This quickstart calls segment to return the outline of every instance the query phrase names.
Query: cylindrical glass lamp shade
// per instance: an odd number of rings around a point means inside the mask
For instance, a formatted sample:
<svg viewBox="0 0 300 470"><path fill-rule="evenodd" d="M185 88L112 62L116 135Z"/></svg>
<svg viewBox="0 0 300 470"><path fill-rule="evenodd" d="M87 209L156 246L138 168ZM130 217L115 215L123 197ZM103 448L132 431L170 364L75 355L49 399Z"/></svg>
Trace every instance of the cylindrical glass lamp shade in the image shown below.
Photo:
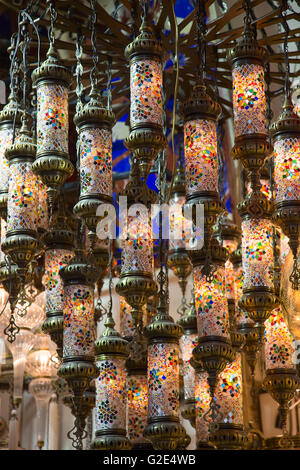
<svg viewBox="0 0 300 470"><path fill-rule="evenodd" d="M96 364L99 370L99 376L96 380L96 430L107 430L126 429L126 403L127 399L126 380L127 374L125 368L125 359L121 358L106 358L108 359L98 360Z"/></svg>
<svg viewBox="0 0 300 470"><path fill-rule="evenodd" d="M186 400L194 398L195 380L195 369L191 366L190 361L192 357L193 350L197 343L197 333L187 334L185 333L180 339L180 347L181 355L183 363L183 371L184 393L184 399Z"/></svg>
<svg viewBox="0 0 300 470"><path fill-rule="evenodd" d="M198 119L189 121L184 124L185 165L185 176L186 192L187 196L202 191L218 192L218 174L217 151L217 141L216 122L211 120Z"/></svg>
<svg viewBox="0 0 300 470"><path fill-rule="evenodd" d="M68 154L68 131L69 127L68 116L68 90L66 86L58 83L46 83L40 82L37 86L37 158L38 156L52 152L64 154Z"/></svg>
<svg viewBox="0 0 300 470"><path fill-rule="evenodd" d="M63 312L63 297L64 293L63 282L59 274L59 271L62 267L67 265L73 256L73 252L71 250L63 249L51 249L45 251L45 271L44 282L46 294L46 313L54 312L58 311L59 312Z"/></svg>
<svg viewBox="0 0 300 470"><path fill-rule="evenodd" d="M235 298L235 304L236 320L237 326L241 324L250 323L252 322L246 310L242 309L239 305L239 301L241 298L243 294L244 276L243 267L241 266L235 266L234 270L235 282L234 280Z"/></svg>
<svg viewBox="0 0 300 470"><path fill-rule="evenodd" d="M195 385L196 419L196 438L197 442L204 442L208 440L208 422L204 418L205 413L207 413L210 407L211 398L210 397L209 385L207 379L208 376L206 372L202 371L197 371L195 375Z"/></svg>
<svg viewBox="0 0 300 470"><path fill-rule="evenodd" d="M214 277L212 282L208 282L201 272L201 265L193 268L194 283L198 333L199 337L206 336L223 336L229 338L229 321L227 300L225 294L225 271L224 267L219 266L213 276Z"/></svg>
<svg viewBox="0 0 300 470"><path fill-rule="evenodd" d="M102 195L112 197L112 135L110 129L94 127L95 128L84 128L80 129L79 136L80 160L80 196L95 195Z"/></svg>
<svg viewBox="0 0 300 470"><path fill-rule="evenodd" d="M233 86L233 103L234 121L235 137L254 134L267 134L266 102L265 91L264 70L262 65L248 63L246 64L234 64L232 72Z"/></svg>
<svg viewBox="0 0 300 470"><path fill-rule="evenodd" d="M14 373L14 392L13 394L15 399L22 399L23 393L23 385L24 373L27 355L31 348L33 347L35 338L33 333L29 330L21 328L14 342L12 343L7 342L7 346L8 346L11 352L13 357Z"/></svg>
<svg viewBox="0 0 300 470"><path fill-rule="evenodd" d="M40 377L32 380L29 385L29 389L30 393L34 396L36 404L37 412L37 441L39 448L45 447L44 446L47 431L48 411L49 402L53 392L52 379L44 377Z"/></svg>
<svg viewBox="0 0 300 470"><path fill-rule="evenodd" d="M242 221L242 256L244 272L244 283L243 288L246 289L253 287L260 287L273 288L273 259L272 224L270 220L266 219L258 219L251 218Z"/></svg>
<svg viewBox="0 0 300 470"><path fill-rule="evenodd" d="M234 271L232 262L228 258L225 263L225 277L226 295L227 299L231 299L234 300L235 298L234 277ZM235 240L224 240L223 243L223 247L225 247L228 251L230 255L234 250L238 249L237 248L238 242Z"/></svg>
<svg viewBox="0 0 300 470"><path fill-rule="evenodd" d="M42 230L44 231L48 231L49 229L48 209L47 192L47 186L41 182L41 180L38 176L37 180L38 196L38 215L37 228Z"/></svg>
<svg viewBox="0 0 300 470"><path fill-rule="evenodd" d="M63 308L64 314L63 351L63 357L81 356L85 356L89 358L94 356L95 327L94 318L94 289L90 286L78 284L76 285L67 285L64 289L64 304Z"/></svg>
<svg viewBox="0 0 300 470"><path fill-rule="evenodd" d="M7 224L7 232L18 230L23 230L36 231L38 218L38 188L36 182L36 178L31 169L31 162L22 162L10 163L9 186Z"/></svg>
<svg viewBox="0 0 300 470"><path fill-rule="evenodd" d="M147 424L148 402L148 393L147 378L146 374L138 374L136 375L130 375L127 380L128 426L128 436L132 444L135 445L149 442L142 436Z"/></svg>
<svg viewBox="0 0 300 470"><path fill-rule="evenodd" d="M265 351L266 369L288 368L289 369L295 368L293 361L294 348L292 342L293 338L288 329L284 318L280 308L278 308L273 310L269 318L265 323L265 336L266 340L265 347Z"/></svg>
<svg viewBox="0 0 300 470"><path fill-rule="evenodd" d="M131 62L130 69L130 87L131 95L130 118L130 124L131 128L152 124L162 126L163 120L162 118L163 114L162 87L163 78L162 71L162 63L154 58L147 58L140 59L138 58Z"/></svg>
<svg viewBox="0 0 300 470"><path fill-rule="evenodd" d="M122 337L128 338L133 337L134 334L136 330L133 317L132 314L132 308L126 301L124 297L120 297L120 332ZM142 307L143 313L143 325L146 326L147 322L147 312L146 305Z"/></svg>
<svg viewBox="0 0 300 470"><path fill-rule="evenodd" d="M179 345L172 343L158 343L148 345L148 420L164 416L171 416L178 417L179 405Z"/></svg>
<svg viewBox="0 0 300 470"><path fill-rule="evenodd" d="M274 168L275 190L275 202L278 203L286 201L300 201L300 136L295 135L295 136L286 137L283 135L274 141Z"/></svg>
<svg viewBox="0 0 300 470"><path fill-rule="evenodd" d="M137 271L153 274L153 247L151 227L148 215L145 210L138 217L128 216L127 238L122 243L123 248L122 251L122 263L121 274Z"/></svg>
<svg viewBox="0 0 300 470"><path fill-rule="evenodd" d="M13 126L0 126L0 193L8 193L9 179L9 163L6 157L5 153L6 149L12 145L13 135ZM17 140L19 129L16 129L15 141Z"/></svg>
<svg viewBox="0 0 300 470"><path fill-rule="evenodd" d="M235 360L225 368L223 372L220 375L216 394L216 398L219 410L223 415L222 422L238 424L243 424L243 407L242 382L241 355L238 353Z"/></svg>

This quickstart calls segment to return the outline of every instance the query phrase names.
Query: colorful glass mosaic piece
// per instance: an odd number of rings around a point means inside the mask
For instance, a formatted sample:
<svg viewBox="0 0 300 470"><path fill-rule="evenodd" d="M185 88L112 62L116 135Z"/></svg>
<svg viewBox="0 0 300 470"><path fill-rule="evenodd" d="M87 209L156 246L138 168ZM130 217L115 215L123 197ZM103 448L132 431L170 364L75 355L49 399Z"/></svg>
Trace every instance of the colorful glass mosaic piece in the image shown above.
<svg viewBox="0 0 300 470"><path fill-rule="evenodd" d="M244 274L244 289L259 286L271 288L273 287L273 257L272 234L272 223L267 219L252 219L243 220L242 225L242 255Z"/></svg>
<svg viewBox="0 0 300 470"><path fill-rule="evenodd" d="M7 227L7 231L18 230L29 230L34 231L37 229L38 213L38 190L36 182L36 178L31 169L31 162L19 162L10 164L8 204Z"/></svg>
<svg viewBox="0 0 300 470"><path fill-rule="evenodd" d="M112 138L111 131L107 129L95 128L91 128L87 129L82 129L79 135L80 157L80 191L81 197L90 194L112 196Z"/></svg>
<svg viewBox="0 0 300 470"><path fill-rule="evenodd" d="M128 425L128 436L131 442L135 444L142 443L148 441L143 437L143 433L147 424L148 406L148 395L147 376L145 375L139 374L137 375L132 375L127 378L127 395L128 417L127 423Z"/></svg>
<svg viewBox="0 0 300 470"><path fill-rule="evenodd" d="M287 368L294 368L295 366L292 361L294 352L293 342L293 338L288 329L284 318L280 308L275 308L265 323L265 337L266 341L265 346L265 351L266 369Z"/></svg>
<svg viewBox="0 0 300 470"><path fill-rule="evenodd" d="M212 335L217 336L224 336L229 338L229 324L228 305L225 293L225 269L219 266L213 275L213 282L208 282L201 272L201 267L199 266L193 269L196 308L197 314L197 324L199 337Z"/></svg>
<svg viewBox="0 0 300 470"><path fill-rule="evenodd" d="M179 345L168 343L159 343L150 345L149 344L148 351L148 408L148 418L163 416L177 416L179 409Z"/></svg>
<svg viewBox="0 0 300 470"><path fill-rule="evenodd" d="M194 398L195 380L195 369L191 366L190 361L192 357L193 350L197 343L197 334L184 334L180 339L180 347L181 355L183 363L183 371L184 393L184 399Z"/></svg>
<svg viewBox="0 0 300 470"><path fill-rule="evenodd" d="M13 129L2 126L0 128L0 190L6 192L8 191L9 175L9 163L5 155L6 149L12 145L13 133ZM16 136L15 143L18 135L18 129L16 129Z"/></svg>
<svg viewBox="0 0 300 470"><path fill-rule="evenodd" d="M54 151L61 152L67 155L68 151L68 129L69 125L68 120L68 91L66 87L58 84L40 84L37 89L37 157L45 152Z"/></svg>
<svg viewBox="0 0 300 470"><path fill-rule="evenodd" d="M73 256L73 252L71 250L61 249L50 249L45 251L45 273L43 281L44 281L46 296L46 313L55 311L62 312L63 310L63 303L64 291L62 278L60 277L59 272L61 268L67 265Z"/></svg>
<svg viewBox="0 0 300 470"><path fill-rule="evenodd" d="M43 184L40 178L38 176L37 180L38 196L38 222L37 224L38 228L48 232L49 229L48 205L47 192L47 186Z"/></svg>
<svg viewBox="0 0 300 470"><path fill-rule="evenodd" d="M63 346L63 353L64 357L73 356L87 356L89 357L94 355L95 328L94 317L94 293L91 287L83 285L73 285L64 287L64 323Z"/></svg>
<svg viewBox="0 0 300 470"><path fill-rule="evenodd" d="M122 266L121 273L136 271L142 271L152 273L153 271L153 247L151 226L148 215L145 210L140 212L139 216L135 217L128 215L127 237L122 242Z"/></svg>
<svg viewBox="0 0 300 470"><path fill-rule="evenodd" d="M251 134L267 134L266 103L265 90L264 71L262 66L258 64L243 64L239 65L235 65L232 72L233 84L233 103L234 119L235 137Z"/></svg>
<svg viewBox="0 0 300 470"><path fill-rule="evenodd" d="M300 137L286 137L275 141L274 146L274 165L275 193L275 199L276 203L282 202L288 200L300 201Z"/></svg>
<svg viewBox="0 0 300 470"><path fill-rule="evenodd" d="M214 191L218 192L218 173L217 150L217 143L216 122L209 120L204 120L200 119L186 122L184 126L185 165L185 178L186 194L190 195L199 191Z"/></svg>
<svg viewBox="0 0 300 470"><path fill-rule="evenodd" d="M131 63L130 70L130 84L131 96L130 119L131 128L142 123L153 123L162 126L162 65L160 62L153 59L144 59L144 60Z"/></svg>
<svg viewBox="0 0 300 470"><path fill-rule="evenodd" d="M117 358L111 359L109 358L95 362L99 370L99 377L95 380L96 388L96 430L126 429L126 411L127 395L126 382L125 359Z"/></svg>
<svg viewBox="0 0 300 470"><path fill-rule="evenodd" d="M216 400L220 411L223 415L222 422L228 423L243 424L243 407L242 382L241 355L237 352L236 358L232 363L228 365L220 375L216 395Z"/></svg>

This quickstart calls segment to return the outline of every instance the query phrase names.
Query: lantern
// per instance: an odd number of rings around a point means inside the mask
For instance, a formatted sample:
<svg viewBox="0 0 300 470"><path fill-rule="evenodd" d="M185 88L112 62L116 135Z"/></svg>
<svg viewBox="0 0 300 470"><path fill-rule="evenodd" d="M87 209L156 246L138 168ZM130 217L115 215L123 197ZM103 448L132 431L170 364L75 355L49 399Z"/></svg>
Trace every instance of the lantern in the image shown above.
<svg viewBox="0 0 300 470"><path fill-rule="evenodd" d="M66 219L63 214L58 213L53 226L49 232L43 237L46 244L45 257L45 268L44 281L46 297L46 319L43 325L43 331L49 334L54 343L56 343L59 357L62 358L63 352L63 313L64 291L63 282L60 276L59 272L61 268L67 266L73 256L74 238L74 234L68 227L66 223Z"/></svg>
<svg viewBox="0 0 300 470"><path fill-rule="evenodd" d="M57 194L57 189L73 172L73 165L69 159L68 150L68 132L69 128L68 113L68 89L72 77L70 72L67 68L63 66L53 44L51 42L47 55L47 59L32 73L32 80L37 92L37 148L36 159L33 165L33 170L40 176L42 181L47 187L47 192L49 199L50 209L52 209L54 199Z"/></svg>
<svg viewBox="0 0 300 470"><path fill-rule="evenodd" d="M99 371L99 376L96 382L96 429L95 438L92 444L92 449L103 450L129 450L132 446L126 435L126 410L127 398L126 381L127 375L125 365L125 361L128 356L128 342L119 336L114 327L114 322L112 318L108 316L105 325L105 329L101 337L95 342L96 354L96 364Z"/></svg>
<svg viewBox="0 0 300 470"><path fill-rule="evenodd" d="M207 449L211 448L208 441L209 434L208 431L209 423L208 419L204 419L204 417L208 412L210 408L210 400L211 402L209 386L207 379L207 374L199 365L196 366L195 381L195 391L196 413L196 433L197 449Z"/></svg>
<svg viewBox="0 0 300 470"><path fill-rule="evenodd" d="M162 62L162 49L161 45L155 38L152 26L145 16L140 29L140 34L125 48L125 55L130 61L130 92L131 96L130 107L130 133L128 137L125 141L127 148L134 152L139 164L142 177L146 180L152 165L153 160L157 155L166 145L166 139L163 132L163 110L162 83L163 79Z"/></svg>

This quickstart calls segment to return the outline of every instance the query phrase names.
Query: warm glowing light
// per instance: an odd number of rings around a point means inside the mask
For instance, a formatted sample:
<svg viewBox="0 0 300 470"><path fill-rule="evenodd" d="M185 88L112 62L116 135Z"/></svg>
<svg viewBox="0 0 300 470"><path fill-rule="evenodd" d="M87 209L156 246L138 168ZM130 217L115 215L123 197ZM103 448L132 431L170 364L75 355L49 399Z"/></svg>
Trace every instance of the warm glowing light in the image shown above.
<svg viewBox="0 0 300 470"><path fill-rule="evenodd" d="M187 196L202 191L213 191L218 192L218 174L217 151L217 142L216 123L211 120L205 120L199 119L186 122L184 126L185 163L185 176L186 192Z"/></svg>
<svg viewBox="0 0 300 470"><path fill-rule="evenodd" d="M128 436L133 445L147 442L143 435L144 430L147 424L148 404L148 396L147 375L138 374L136 375L131 375L127 380L127 388L128 392L127 396L128 404Z"/></svg>
<svg viewBox="0 0 300 470"><path fill-rule="evenodd" d="M196 436L197 442L203 442L207 441L208 437L208 422L204 418L205 413L207 413L210 407L210 397L209 386L207 380L207 373L203 371L197 371L195 379L195 390L196 412Z"/></svg>
<svg viewBox="0 0 300 470"><path fill-rule="evenodd" d="M148 419L163 416L178 416L179 406L179 346L172 343L149 344L148 351L148 392L149 396L148 400Z"/></svg>
<svg viewBox="0 0 300 470"><path fill-rule="evenodd" d="M193 274L194 278L195 298L197 317L197 324L199 337L212 335L215 336L224 336L229 338L229 327L228 306L225 294L225 269L219 266L213 276L213 281L209 283L201 273L201 267L194 267Z"/></svg>
<svg viewBox="0 0 300 470"><path fill-rule="evenodd" d="M51 249L46 250L45 255L45 270L44 281L46 296L46 313L58 311L63 312L63 295L64 293L63 282L59 274L59 270L63 267L67 265L73 256L73 252L71 250L63 249Z"/></svg>
<svg viewBox="0 0 300 470"><path fill-rule="evenodd" d="M216 394L216 398L219 409L223 416L221 421L227 423L243 424L243 407L242 382L241 355L238 353L235 360L225 368L219 377L219 381Z"/></svg>
<svg viewBox="0 0 300 470"><path fill-rule="evenodd" d="M197 334L193 333L194 334L184 334L180 339L180 347L181 355L183 363L183 370L184 392L184 399L194 398L195 380L195 369L191 366L190 361L192 357L193 350L197 343Z"/></svg>
<svg viewBox="0 0 300 470"><path fill-rule="evenodd" d="M275 140L274 145L274 168L275 190L275 201L277 203L289 200L300 200L300 136L288 137L283 136Z"/></svg>
<svg viewBox="0 0 300 470"><path fill-rule="evenodd" d="M234 269L234 274L235 278L234 282L235 298L235 306L236 322L238 326L240 324L251 323L252 321L249 317L248 313L244 310L240 308L239 303L239 301L243 295L244 277L243 267L241 266L236 266Z"/></svg>
<svg viewBox="0 0 300 470"><path fill-rule="evenodd" d="M273 286L273 253L272 230L272 223L267 219L251 219L242 220L242 254L244 273L244 289L258 286L272 288Z"/></svg>
<svg viewBox="0 0 300 470"><path fill-rule="evenodd" d="M153 274L153 249L151 225L149 219L146 209L139 214L138 216L128 215L127 237L122 244L122 263L121 274L136 271L140 271Z"/></svg>
<svg viewBox="0 0 300 470"><path fill-rule="evenodd" d="M273 310L269 318L265 323L265 339L266 337L265 351L266 369L287 368L294 368L293 359L294 350L293 343L293 338L288 329L280 307Z"/></svg>
<svg viewBox="0 0 300 470"><path fill-rule="evenodd" d="M249 64L234 65L232 70L233 86L233 103L234 119L235 137L252 134L267 134L266 103L265 91L264 70L262 66L258 64Z"/></svg>

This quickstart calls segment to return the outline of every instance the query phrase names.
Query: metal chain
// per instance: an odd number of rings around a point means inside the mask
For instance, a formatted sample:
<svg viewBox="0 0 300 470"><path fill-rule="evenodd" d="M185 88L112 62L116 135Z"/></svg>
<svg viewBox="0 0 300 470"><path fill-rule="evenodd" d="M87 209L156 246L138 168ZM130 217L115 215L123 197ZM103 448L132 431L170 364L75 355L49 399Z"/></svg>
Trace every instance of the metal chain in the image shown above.
<svg viewBox="0 0 300 470"><path fill-rule="evenodd" d="M82 82L83 68L81 60L82 59L83 45L85 41L85 36L80 31L77 35L76 40L76 49L75 53L77 62L76 63L75 75L76 79L76 94L77 98L76 109L76 113L78 113L82 108L84 104L84 88Z"/></svg>
<svg viewBox="0 0 300 470"><path fill-rule="evenodd" d="M110 237L109 242L109 248L108 246L109 254L109 260L108 264L109 272L109 300L108 305L107 318L113 319L112 318L112 309L113 305L112 290L112 284L113 262L113 251L112 240Z"/></svg>
<svg viewBox="0 0 300 470"><path fill-rule="evenodd" d="M91 23L91 36L92 54L93 66L90 72L90 78L91 86L97 86L98 80L98 68L99 58L97 53L96 38L97 13L95 4L95 0L90 0L91 10L92 8Z"/></svg>
<svg viewBox="0 0 300 470"><path fill-rule="evenodd" d="M280 12L280 17L282 18L283 24L285 31L284 46L283 44L285 63L285 83L284 88L285 94L289 99L291 90L290 89L290 68L288 52L288 40L290 29L287 22L286 18L288 6L288 4L287 0L283 0L281 5Z"/></svg>
<svg viewBox="0 0 300 470"><path fill-rule="evenodd" d="M48 11L50 15L50 24L48 32L48 36L50 44L50 46L54 46L55 41L54 28L57 17L57 12L55 8L55 1L53 0L51 0L47 3L49 3Z"/></svg>
<svg viewBox="0 0 300 470"><path fill-rule="evenodd" d="M197 42L198 67L198 76L199 82L204 82L205 77L206 65L206 41L205 37L207 30L206 24L206 20L205 1L203 0L199 0L197 4L196 20Z"/></svg>
<svg viewBox="0 0 300 470"><path fill-rule="evenodd" d="M112 58L110 55L107 62L107 109L111 109L112 95L111 87L112 75Z"/></svg>

